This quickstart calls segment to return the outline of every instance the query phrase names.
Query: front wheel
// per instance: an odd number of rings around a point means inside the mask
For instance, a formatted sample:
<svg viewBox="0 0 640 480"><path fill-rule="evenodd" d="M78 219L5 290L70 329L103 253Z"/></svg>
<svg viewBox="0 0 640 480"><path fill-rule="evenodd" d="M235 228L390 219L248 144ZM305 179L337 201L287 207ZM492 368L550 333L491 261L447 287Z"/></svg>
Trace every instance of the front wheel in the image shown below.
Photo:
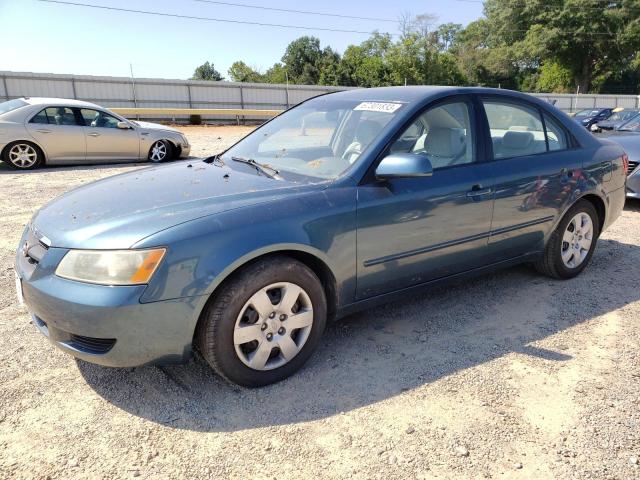
<svg viewBox="0 0 640 480"><path fill-rule="evenodd" d="M273 256L259 261L246 267L220 288L203 314L196 337L198 347L203 356L214 370L229 381L247 387L258 387L283 380L301 368L316 349L325 326L327 306L324 291L318 277L305 265L287 256Z"/></svg>
<svg viewBox="0 0 640 480"><path fill-rule="evenodd" d="M600 233L598 215L593 205L585 200L580 200L567 212L556 229L552 234L546 246L543 258L535 265L538 271L552 277L560 279L567 279L575 277L585 269L592 257Z"/></svg>
<svg viewBox="0 0 640 480"><path fill-rule="evenodd" d="M172 158L173 150L172 146L170 142L166 140L157 140L151 147L149 152L148 157L151 162L158 163Z"/></svg>

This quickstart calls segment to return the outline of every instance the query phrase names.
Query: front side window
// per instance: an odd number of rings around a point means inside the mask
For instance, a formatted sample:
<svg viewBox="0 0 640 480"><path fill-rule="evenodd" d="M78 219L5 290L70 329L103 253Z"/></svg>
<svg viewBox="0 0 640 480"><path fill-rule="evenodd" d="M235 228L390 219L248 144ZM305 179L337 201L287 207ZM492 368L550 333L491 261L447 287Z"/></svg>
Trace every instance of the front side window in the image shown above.
<svg viewBox="0 0 640 480"><path fill-rule="evenodd" d="M351 166L363 158L363 154L389 123L404 106L402 102L367 102L352 100L333 99L329 96L308 101L280 115L252 133L218 157L230 165L234 165L233 158L251 160L270 166L285 175L289 173L310 177L327 178L335 178Z"/></svg>
<svg viewBox="0 0 640 480"><path fill-rule="evenodd" d="M97 128L116 128L120 120L115 117L104 112L90 109L81 109L80 112L86 126Z"/></svg>
<svg viewBox="0 0 640 480"><path fill-rule="evenodd" d="M526 156L546 152L546 145L544 127L538 110L523 104L490 100L485 100L483 102L491 134L494 155L496 159Z"/></svg>
<svg viewBox="0 0 640 480"><path fill-rule="evenodd" d="M469 106L464 102L455 102L431 108L417 118L399 137L390 147L390 152L425 154L431 162L433 169L438 169L474 162L474 143L471 125Z"/></svg>
<svg viewBox="0 0 640 480"><path fill-rule="evenodd" d="M49 107L42 110L31 119L29 123L45 124L63 126L77 126L76 118L72 109L67 107Z"/></svg>

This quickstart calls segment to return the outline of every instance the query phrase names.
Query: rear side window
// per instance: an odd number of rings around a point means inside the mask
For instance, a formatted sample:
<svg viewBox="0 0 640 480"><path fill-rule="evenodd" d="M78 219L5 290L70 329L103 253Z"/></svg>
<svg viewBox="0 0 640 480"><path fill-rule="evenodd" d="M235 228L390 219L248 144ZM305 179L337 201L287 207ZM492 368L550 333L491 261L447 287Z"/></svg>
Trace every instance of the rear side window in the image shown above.
<svg viewBox="0 0 640 480"><path fill-rule="evenodd" d="M554 119L545 113L544 118L548 141L548 145L549 151L565 150L569 148L569 142L567 133L561 125Z"/></svg>
<svg viewBox="0 0 640 480"><path fill-rule="evenodd" d="M535 107L511 101L505 102L490 100L483 101L489 125L495 159L510 158L533 155L550 151L567 150L570 145L568 133L560 123L548 114L544 113L544 125L542 121L541 112Z"/></svg>
<svg viewBox="0 0 640 480"><path fill-rule="evenodd" d="M522 104L493 101L483 101L488 121L493 145L494 158L499 159L526 156L547 151L543 124L538 110Z"/></svg>
<svg viewBox="0 0 640 480"><path fill-rule="evenodd" d="M72 109L67 107L49 107L44 109L34 116L29 123L60 125L70 125L77 126L75 115Z"/></svg>

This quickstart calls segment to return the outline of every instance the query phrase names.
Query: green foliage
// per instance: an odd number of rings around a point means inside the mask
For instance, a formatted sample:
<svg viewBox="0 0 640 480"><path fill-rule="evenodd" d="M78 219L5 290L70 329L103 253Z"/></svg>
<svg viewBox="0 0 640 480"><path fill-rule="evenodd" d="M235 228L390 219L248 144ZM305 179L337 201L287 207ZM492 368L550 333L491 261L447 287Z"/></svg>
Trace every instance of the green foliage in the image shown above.
<svg viewBox="0 0 640 480"><path fill-rule="evenodd" d="M192 125L201 125L202 123L202 119L201 115L197 114L191 114L189 118L189 124Z"/></svg>
<svg viewBox="0 0 640 480"><path fill-rule="evenodd" d="M535 91L543 92L562 93L570 93L573 89L573 78L571 70L555 62L550 62L542 65L539 72L539 76L536 83Z"/></svg>
<svg viewBox="0 0 640 480"><path fill-rule="evenodd" d="M484 17L467 25L448 23L434 28L435 18L428 15L406 16L400 20L400 36L396 39L387 34L375 33L361 43L348 46L342 55L329 47L321 48L320 40L312 36L302 36L288 45L281 60L263 74L240 61L234 63L228 71L231 80L243 82L257 82L370 87L407 84L476 85L545 92L574 92L578 86L581 93L606 91L636 93L640 83L640 0L559 0L552 2L541 0L484 0ZM211 80L223 79L211 63L207 62L197 68L193 78Z"/></svg>
<svg viewBox="0 0 640 480"><path fill-rule="evenodd" d="M231 66L228 71L229 76L232 81L239 82L244 82L257 83L264 82L263 75L255 69L249 66L245 63L241 61L235 61Z"/></svg>
<svg viewBox="0 0 640 480"><path fill-rule="evenodd" d="M215 68L213 63L207 61L201 65L196 68L192 77L190 78L193 80L198 80L221 81L225 79Z"/></svg>

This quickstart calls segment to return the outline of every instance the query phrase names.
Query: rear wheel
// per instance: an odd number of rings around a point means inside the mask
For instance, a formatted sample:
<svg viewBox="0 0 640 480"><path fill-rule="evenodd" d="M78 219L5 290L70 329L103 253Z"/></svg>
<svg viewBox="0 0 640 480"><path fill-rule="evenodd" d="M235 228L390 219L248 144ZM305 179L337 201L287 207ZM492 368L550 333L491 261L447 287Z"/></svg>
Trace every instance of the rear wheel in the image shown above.
<svg viewBox="0 0 640 480"><path fill-rule="evenodd" d="M43 163L44 155L38 146L30 142L22 141L10 143L5 149L3 156L3 161L13 168L24 170L35 169Z"/></svg>
<svg viewBox="0 0 640 480"><path fill-rule="evenodd" d="M600 233L598 215L593 205L585 200L580 200L567 212L547 243L543 257L535 266L540 272L552 277L560 279L566 279L575 277L586 268L592 257Z"/></svg>
<svg viewBox="0 0 640 480"><path fill-rule="evenodd" d="M148 157L151 162L158 163L167 160L171 159L173 155L173 149L172 145L169 141L165 140L157 140L151 147L149 152Z"/></svg>
<svg viewBox="0 0 640 480"><path fill-rule="evenodd" d="M326 321L326 299L321 283L315 274L303 264L286 256L277 256L261 260L245 268L221 288L203 314L197 333L197 345L203 356L216 372L231 382L248 387L258 387L282 380L297 371L309 358L319 343Z"/></svg>

